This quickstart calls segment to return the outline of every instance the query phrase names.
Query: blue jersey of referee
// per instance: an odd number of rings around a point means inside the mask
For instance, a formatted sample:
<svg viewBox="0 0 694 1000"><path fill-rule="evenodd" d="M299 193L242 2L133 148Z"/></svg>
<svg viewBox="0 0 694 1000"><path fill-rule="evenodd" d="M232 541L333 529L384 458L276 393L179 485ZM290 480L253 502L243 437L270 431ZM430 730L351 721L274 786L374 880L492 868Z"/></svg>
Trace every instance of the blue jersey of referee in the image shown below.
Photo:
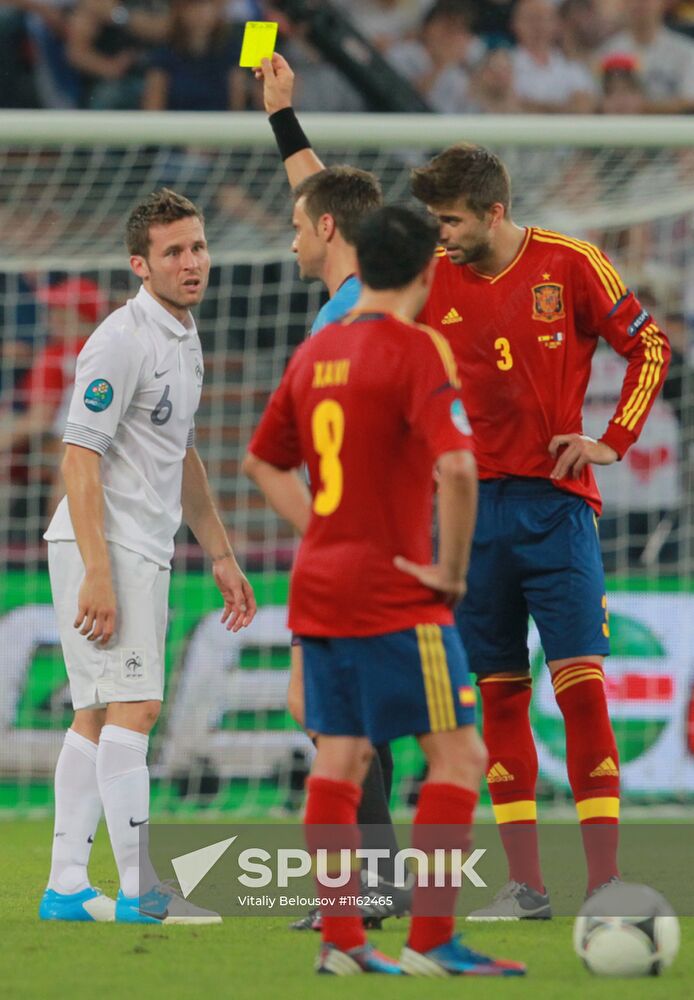
<svg viewBox="0 0 694 1000"><path fill-rule="evenodd" d="M361 282L356 275L351 275L344 280L335 293L322 307L317 314L310 330L311 336L329 324L341 320L356 304L360 295L362 287Z"/></svg>

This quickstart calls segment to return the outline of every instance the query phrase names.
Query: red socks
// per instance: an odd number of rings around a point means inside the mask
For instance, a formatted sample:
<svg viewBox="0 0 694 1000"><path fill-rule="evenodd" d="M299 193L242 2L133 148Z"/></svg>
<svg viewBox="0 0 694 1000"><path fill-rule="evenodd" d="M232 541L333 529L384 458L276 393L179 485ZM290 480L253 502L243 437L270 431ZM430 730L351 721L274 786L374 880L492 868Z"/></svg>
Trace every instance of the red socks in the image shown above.
<svg viewBox="0 0 694 1000"><path fill-rule="evenodd" d="M598 664L587 662L562 667L552 678L557 703L564 717L566 734L567 770L581 826L588 870L588 892L618 874L617 859L619 809L619 762L615 740L608 714L602 667Z"/></svg>
<svg viewBox="0 0 694 1000"><path fill-rule="evenodd" d="M307 783L308 793L304 823L306 841L309 849L313 854L320 847L335 853L343 849L356 849L360 844L360 835L356 820L362 793L360 786L348 781L340 781L319 777L310 777ZM340 949L346 950L366 944L366 939L360 914L355 910L354 914L344 915L344 909L325 907L321 909L323 941L335 944ZM360 890L359 871L355 870L349 883L339 890L340 894L359 896ZM318 896L326 895L324 887L318 885ZM326 831L320 827L330 827Z"/></svg>
<svg viewBox="0 0 694 1000"><path fill-rule="evenodd" d="M413 846L432 855L435 848L448 848L457 847L467 851L470 841L470 833L477 796L476 792L452 784L428 782L422 786L414 822ZM407 946L417 951L425 952L450 940L454 931L454 919L453 915L458 889L450 885L442 887L414 887L413 912ZM443 912L445 916L433 916ZM436 826L445 828L436 830Z"/></svg>
<svg viewBox="0 0 694 1000"><path fill-rule="evenodd" d="M567 771L581 825L588 870L588 891L618 875L617 858L619 803L619 764L615 740L607 710L602 667L598 664L578 662L562 668L552 677L556 699L564 718L566 735ZM483 705L483 734L490 760L487 779L496 818L509 863L509 877L544 892L537 841L535 791L538 769L537 756L529 720L531 683L528 677L482 679L479 683Z"/></svg>
<svg viewBox="0 0 694 1000"><path fill-rule="evenodd" d="M489 753L487 780L495 816L509 866L509 879L527 884L538 891L544 892L544 884L540 868L535 793L538 771L538 759L529 719L529 709L532 691L530 677L524 676L515 678L482 678L479 683L483 706L483 737Z"/></svg>

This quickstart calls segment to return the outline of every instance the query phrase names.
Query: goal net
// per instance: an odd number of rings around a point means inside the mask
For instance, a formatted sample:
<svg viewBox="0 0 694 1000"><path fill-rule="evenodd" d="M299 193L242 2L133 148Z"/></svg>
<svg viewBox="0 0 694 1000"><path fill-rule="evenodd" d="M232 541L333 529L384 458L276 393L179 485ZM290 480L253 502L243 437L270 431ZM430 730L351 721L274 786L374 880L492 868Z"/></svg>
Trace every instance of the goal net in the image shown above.
<svg viewBox="0 0 694 1000"><path fill-rule="evenodd" d="M124 219L137 201L159 186L172 186L203 208L213 261L210 289L197 315L207 371L196 439L241 560L251 572L262 610L249 633L231 637L218 624L219 600L200 552L185 528L179 535L172 582L165 708L152 740L153 795L159 810L234 809L255 815L298 809L312 747L285 712L288 654L285 605L294 540L239 473L240 459L267 397L324 298L320 287L299 282L291 253L291 202L285 175L263 115L0 113L0 223L4 237L0 281L3 334L0 364L0 439L5 453L0 472L0 642L6 663L0 675L0 810L48 808L54 764L71 711L51 602L42 532L61 489L56 465L75 356L96 317L119 305L135 290L123 245ZM694 255L694 131L687 119L594 119L304 115L304 127L325 163L348 162L377 172L389 201L408 199L409 170L446 145L463 138L488 144L503 156L513 177L515 221L557 229L600 244L673 340L674 360L664 396L658 400L641 439L621 464L598 473L606 505L600 532L607 570L613 651L608 667L608 690L621 752L625 792L634 800L681 799L694 793L692 526ZM562 727L535 632L530 629L534 682L533 720L541 761L541 793L547 801L564 801L567 793ZM585 411L586 432L600 434L618 398L624 363L608 349L597 351ZM394 806L412 804L424 766L413 740L397 743Z"/></svg>

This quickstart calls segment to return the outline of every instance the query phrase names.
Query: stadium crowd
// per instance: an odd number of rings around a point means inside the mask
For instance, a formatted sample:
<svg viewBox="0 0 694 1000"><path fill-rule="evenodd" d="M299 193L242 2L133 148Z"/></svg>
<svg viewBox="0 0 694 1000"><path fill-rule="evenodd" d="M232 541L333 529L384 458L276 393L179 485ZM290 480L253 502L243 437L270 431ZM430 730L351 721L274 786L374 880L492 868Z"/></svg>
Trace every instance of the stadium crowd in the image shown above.
<svg viewBox="0 0 694 1000"><path fill-rule="evenodd" d="M694 24L686 21L687 4L652 0L435 0L331 0L436 110L450 113L601 112L616 114L694 111ZM301 110L361 110L366 101L306 40L306 26L260 0L141 0L147 7L101 0L0 0L0 105L105 108L259 109L259 92L249 71L237 67L244 20L271 17L281 22L280 46L297 70L296 101ZM649 429L654 438L643 453L634 448L630 460L640 488L633 495L624 483L606 484L603 532L608 570L624 563L621 536L637 538L627 562L644 566L644 543L660 524L672 524L651 554L651 564L676 562L681 554L675 541L680 500L676 471L692 438L690 400L694 375L692 320L691 268L691 217L600 230L600 206L645 197L653 190L677 192L691 172L691 152L684 150L667 159L653 152L615 164L609 150L599 157L577 150L514 167L519 218L536 216L543 201L560 203L576 217L590 216L584 236L604 247L671 335L675 355L671 375ZM128 295L128 278L122 274L26 273L0 273L0 321L4 332L0 349L0 563L24 558L26 544L39 552L41 531L63 489L57 475L61 431L79 349L93 326ZM262 358L285 341L288 349L304 337L309 306L317 297L270 261L261 276L246 263L215 271L199 328L211 381L229 381L233 359L235 384L224 390L227 413L248 412L258 401L241 401L244 357ZM233 170L233 157L223 166L201 152L139 150L137 168L152 186L180 187L199 201L208 217L212 242L219 243L221 229L236 250L256 246L260 231L265 247L287 247L285 204L272 200L274 161L261 158L235 182L212 183L212 175ZM83 216L75 216L68 189L46 209L38 181L32 190L39 209L31 227L5 217L8 247L19 256L61 252L98 203L101 214L102 180L111 160L89 171L78 150L66 171L83 171ZM619 376L597 356L587 416L599 422ZM225 510L233 508L237 460L221 455L212 468ZM122 166L108 177L118 177L103 230L132 199L128 170ZM400 197L404 166L397 156L377 166L388 198ZM278 290L291 289L290 326L277 334ZM254 521L248 532L250 549L258 546L266 521ZM200 436L207 434L207 414L201 414ZM279 563L290 549L281 538ZM43 155L42 167L52 169L50 157Z"/></svg>
<svg viewBox="0 0 694 1000"><path fill-rule="evenodd" d="M693 4L676 0L434 0L331 0L334 17L345 18L436 113L686 113L694 110L694 39ZM297 104L305 111L369 111L369 102L310 41L312 16L325 16L327 4L307 0L37 0L0 0L0 107L174 110L258 110L258 94L248 72L237 67L245 20L273 19L280 24L279 48L297 69Z"/></svg>

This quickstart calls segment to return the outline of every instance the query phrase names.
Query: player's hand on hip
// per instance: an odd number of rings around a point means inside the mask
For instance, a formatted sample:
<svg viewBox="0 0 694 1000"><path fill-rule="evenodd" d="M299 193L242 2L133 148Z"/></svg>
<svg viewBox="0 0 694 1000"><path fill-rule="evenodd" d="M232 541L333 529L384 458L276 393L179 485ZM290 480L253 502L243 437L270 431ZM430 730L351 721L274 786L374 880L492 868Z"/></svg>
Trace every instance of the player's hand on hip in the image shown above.
<svg viewBox="0 0 694 1000"><path fill-rule="evenodd" d="M252 587L238 565L232 554L224 558L216 560L213 565L213 575L217 586L224 600L224 609L220 621L226 625L227 630L236 632L250 624L255 616L257 609L256 602Z"/></svg>
<svg viewBox="0 0 694 1000"><path fill-rule="evenodd" d="M292 106L294 83L295 75L288 63L280 54L274 53L271 59L263 59L260 67L255 67L253 71L256 79L263 80L263 97L266 113L270 115L284 108Z"/></svg>
<svg viewBox="0 0 694 1000"><path fill-rule="evenodd" d="M575 434L554 435L549 445L549 452L556 459L556 463L550 475L552 479L578 478L587 464L608 465L618 460L618 454L608 445L585 435Z"/></svg>
<svg viewBox="0 0 694 1000"><path fill-rule="evenodd" d="M109 569L86 573L78 594L78 611L73 626L90 641L106 646L113 636L116 620L116 600Z"/></svg>
<svg viewBox="0 0 694 1000"><path fill-rule="evenodd" d="M401 556L395 556L394 565L400 570L414 577L425 586L446 596L448 604L452 604L461 599L466 593L466 583L464 579L453 579L441 564L432 564L424 565L413 562Z"/></svg>

